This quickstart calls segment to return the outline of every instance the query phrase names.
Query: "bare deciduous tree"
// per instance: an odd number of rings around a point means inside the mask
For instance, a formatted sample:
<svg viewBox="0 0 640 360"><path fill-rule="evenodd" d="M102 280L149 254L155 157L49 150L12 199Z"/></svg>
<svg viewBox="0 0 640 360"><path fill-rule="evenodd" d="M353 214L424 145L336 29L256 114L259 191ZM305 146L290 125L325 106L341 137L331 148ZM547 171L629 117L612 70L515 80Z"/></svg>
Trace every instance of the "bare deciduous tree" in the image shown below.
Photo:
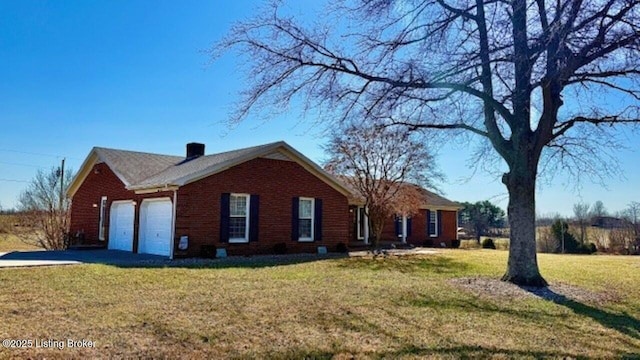
<svg viewBox="0 0 640 360"><path fill-rule="evenodd" d="M508 169L501 178L509 193L508 215L511 228L508 264L503 280L521 284L542 286L546 284L538 269L535 239L535 190L539 169L565 169L575 175L603 176L611 170L610 151L615 141L612 125L639 122L640 5L638 1L526 0L499 1L489 0L426 0L422 1L355 0L343 2L336 11L327 11L328 21L323 24L318 13L311 26L284 14L277 5L246 22L237 24L213 51L214 57L234 47L245 60L248 83L232 120L240 121L255 107L284 111L291 104L301 103L330 122L357 117L386 119L390 125L404 126L408 130L436 129L476 135L486 149L492 148ZM600 100L608 95L617 97L605 105L588 97L597 96Z"/></svg>
<svg viewBox="0 0 640 360"><path fill-rule="evenodd" d="M590 224L590 215L589 210L590 206L585 203L578 203L573 205L574 216L580 228L580 243L584 244L587 237L587 229Z"/></svg>
<svg viewBox="0 0 640 360"><path fill-rule="evenodd" d="M324 166L330 172L339 176L364 202L365 213L368 217L372 236L372 246L377 246L383 230L385 220L395 214L411 216L417 212L422 198L419 188L413 184L433 187L434 181L443 178L436 170L435 162L424 142L418 141L407 132L397 129L367 125L359 126L352 125L334 131L329 142L324 149L330 155Z"/></svg>
<svg viewBox="0 0 640 360"><path fill-rule="evenodd" d="M626 209L622 213L624 219L628 221L630 227L635 237L634 242L635 247L640 248L640 202L634 201L628 204Z"/></svg>
<svg viewBox="0 0 640 360"><path fill-rule="evenodd" d="M602 201L598 200L592 205L590 213L592 217L600 217L607 216L608 212L605 207Z"/></svg>
<svg viewBox="0 0 640 360"><path fill-rule="evenodd" d="M70 216L70 202L64 195L73 177L72 171L65 172L63 180L59 169L55 168L47 172L39 170L34 178L20 195L17 206L19 226L14 228L14 234L26 242L34 243L48 250L57 250L67 248L66 238Z"/></svg>

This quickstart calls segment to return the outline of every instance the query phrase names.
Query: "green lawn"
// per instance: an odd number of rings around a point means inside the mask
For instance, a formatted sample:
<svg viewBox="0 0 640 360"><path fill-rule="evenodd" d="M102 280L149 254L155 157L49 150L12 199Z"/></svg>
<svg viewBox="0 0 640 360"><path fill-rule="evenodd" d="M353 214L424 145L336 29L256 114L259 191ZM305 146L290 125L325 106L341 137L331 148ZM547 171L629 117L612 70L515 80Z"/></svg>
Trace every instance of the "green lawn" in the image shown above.
<svg viewBox="0 0 640 360"><path fill-rule="evenodd" d="M250 267L186 268L125 268L97 265L0 270L0 339L86 339L96 341L96 349L0 349L0 357L96 357L287 358L509 358L583 358L640 357L640 257L545 255L538 256L542 272L551 283L570 285L598 294L606 294L612 299L595 303L570 301L555 303L535 297L513 298L473 293L452 284L451 279L465 277L499 277L505 268L507 252L486 250L446 250L437 255L406 258L340 258L284 265L260 264Z"/></svg>

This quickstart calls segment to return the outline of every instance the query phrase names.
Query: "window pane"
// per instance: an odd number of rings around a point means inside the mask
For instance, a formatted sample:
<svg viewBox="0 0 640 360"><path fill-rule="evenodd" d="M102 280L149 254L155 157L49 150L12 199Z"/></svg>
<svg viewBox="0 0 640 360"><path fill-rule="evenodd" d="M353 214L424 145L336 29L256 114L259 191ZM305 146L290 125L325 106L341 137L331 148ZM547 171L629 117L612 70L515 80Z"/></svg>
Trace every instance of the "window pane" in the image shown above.
<svg viewBox="0 0 640 360"><path fill-rule="evenodd" d="M299 217L302 218L311 218L312 216L312 200L302 199L299 202Z"/></svg>
<svg viewBox="0 0 640 360"><path fill-rule="evenodd" d="M231 217L229 220L229 238L246 238L246 217Z"/></svg>
<svg viewBox="0 0 640 360"><path fill-rule="evenodd" d="M432 211L430 212L429 227L429 234L432 235L436 235L436 223L437 215L436 211Z"/></svg>
<svg viewBox="0 0 640 360"><path fill-rule="evenodd" d="M311 238L311 219L300 219L299 222L299 237L302 238Z"/></svg>
<svg viewBox="0 0 640 360"><path fill-rule="evenodd" d="M365 218L364 215L365 215L364 208L358 208L358 227L359 225L358 232L359 230L358 235L360 237L364 237Z"/></svg>
<svg viewBox="0 0 640 360"><path fill-rule="evenodd" d="M245 196L236 196L232 195L230 198L230 215L233 216L246 216L247 197Z"/></svg>

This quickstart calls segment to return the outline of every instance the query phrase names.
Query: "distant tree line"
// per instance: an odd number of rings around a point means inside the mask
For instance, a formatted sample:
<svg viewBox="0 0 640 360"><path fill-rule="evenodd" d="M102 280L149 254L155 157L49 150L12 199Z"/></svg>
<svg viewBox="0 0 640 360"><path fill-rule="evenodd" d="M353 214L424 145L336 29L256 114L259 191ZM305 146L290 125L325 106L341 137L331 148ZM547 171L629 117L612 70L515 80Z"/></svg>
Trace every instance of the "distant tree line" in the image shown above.
<svg viewBox="0 0 640 360"><path fill-rule="evenodd" d="M612 213L607 210L602 201L597 201L593 204L577 203L573 205L573 216L569 218L564 218L559 215L551 216L539 216L537 221L538 231L538 247L541 252L572 253L591 253L597 250L602 251L627 254L640 254L640 202L634 201L630 202L625 209Z"/></svg>
<svg viewBox="0 0 640 360"><path fill-rule="evenodd" d="M462 208L458 213L458 222L460 227L464 228L469 235L473 235L477 242L480 243L481 236L490 235L489 230L493 228L503 228L506 222L504 210L493 204L489 201L485 200L474 203L466 202L461 203Z"/></svg>

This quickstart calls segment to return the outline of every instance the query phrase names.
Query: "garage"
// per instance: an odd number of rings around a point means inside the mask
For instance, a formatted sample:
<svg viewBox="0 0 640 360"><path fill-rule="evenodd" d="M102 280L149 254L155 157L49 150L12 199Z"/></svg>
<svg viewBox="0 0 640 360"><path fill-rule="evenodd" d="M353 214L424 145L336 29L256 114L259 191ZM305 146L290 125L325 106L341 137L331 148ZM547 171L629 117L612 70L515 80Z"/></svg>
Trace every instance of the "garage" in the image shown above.
<svg viewBox="0 0 640 360"><path fill-rule="evenodd" d="M173 209L171 200L168 198L160 198L158 199L147 199L143 200L140 210L140 225L138 253L144 253L165 256L171 256L172 219Z"/></svg>
<svg viewBox="0 0 640 360"><path fill-rule="evenodd" d="M116 201L111 204L109 227L109 235L108 248L115 250L133 251L133 241L134 215L135 211L133 201Z"/></svg>

